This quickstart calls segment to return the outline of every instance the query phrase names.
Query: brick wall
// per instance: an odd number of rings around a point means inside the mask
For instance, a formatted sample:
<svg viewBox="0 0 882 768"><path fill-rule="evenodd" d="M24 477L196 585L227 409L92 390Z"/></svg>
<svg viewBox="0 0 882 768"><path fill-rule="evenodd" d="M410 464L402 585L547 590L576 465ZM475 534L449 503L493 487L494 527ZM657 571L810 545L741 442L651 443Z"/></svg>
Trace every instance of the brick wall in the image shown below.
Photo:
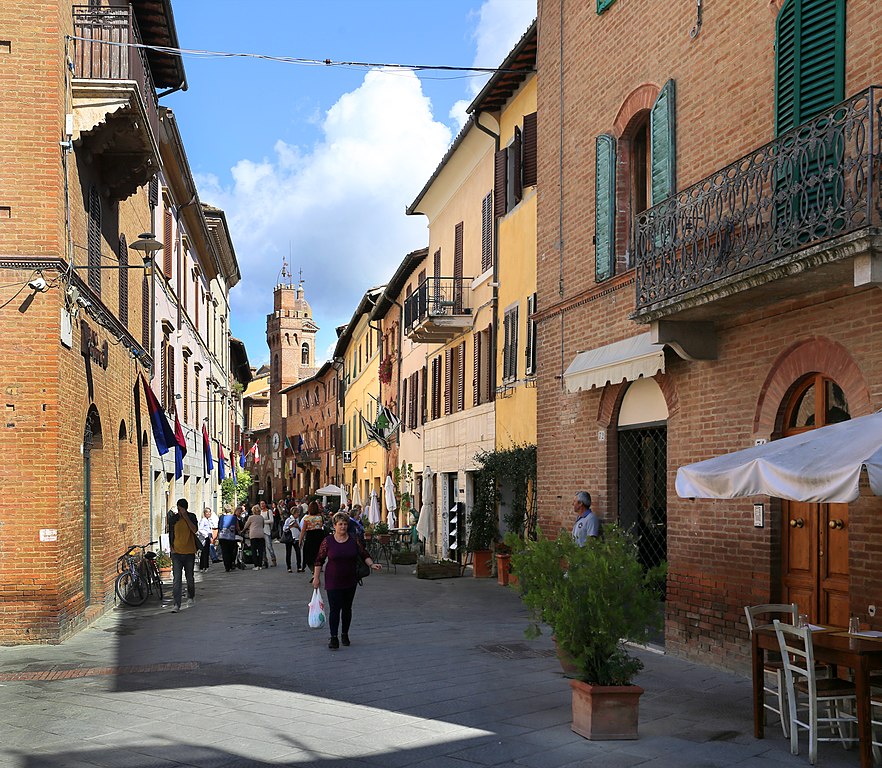
<svg viewBox="0 0 882 768"><path fill-rule="evenodd" d="M616 514L615 416L626 386L620 385L567 395L561 376L576 354L649 330L628 319L635 307L635 276L629 270L600 285L594 281L594 138L602 132L620 136L629 119L628 109L647 91L676 80L677 186L680 190L773 139L774 59L774 16L765 2L706 5L701 33L692 40L689 33L695 22L695 5L651 10L641 3L617 3L599 17L592 3L566 3L563 36L564 79L560 81L560 2L539 0L539 152L537 272L540 313L538 331L538 500L540 528L549 535L571 526L572 492L588 488L600 515ZM849 380L852 416L880 408L882 301L876 290L856 290L843 283L718 323L719 360L687 363L668 350L665 374L656 377L668 402L668 553L670 569L665 637L670 652L727 667L743 667L748 653L742 605L780 597L781 505L767 503L766 528L752 528L752 499L730 501L682 500L673 491L678 466L751 445L777 414L782 392L764 386L795 344L812 342L814 351L787 373L796 376L833 367L832 378ZM882 581L871 566L882 542L882 504L865 490L861 499L850 507L850 595L853 609L866 619L866 604L877 601ZM882 6L869 0L854 0L848 4L846 96L877 82L882 74L873 44L882 28ZM825 344L840 345L860 375L829 361ZM627 229L618 222L617 265L626 262Z"/></svg>

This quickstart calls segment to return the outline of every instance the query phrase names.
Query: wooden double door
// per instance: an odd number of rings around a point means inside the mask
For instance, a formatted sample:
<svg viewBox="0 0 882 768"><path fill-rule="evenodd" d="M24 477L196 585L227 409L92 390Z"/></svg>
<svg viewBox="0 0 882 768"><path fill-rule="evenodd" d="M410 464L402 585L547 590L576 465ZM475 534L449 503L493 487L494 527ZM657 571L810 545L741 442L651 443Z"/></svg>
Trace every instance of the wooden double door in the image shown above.
<svg viewBox="0 0 882 768"><path fill-rule="evenodd" d="M849 617L849 510L847 504L782 501L782 589L785 602L797 602L800 612L808 614L810 622L847 626ZM795 390L785 412L785 436L849 419L848 404L840 387L830 379L818 374L806 378Z"/></svg>

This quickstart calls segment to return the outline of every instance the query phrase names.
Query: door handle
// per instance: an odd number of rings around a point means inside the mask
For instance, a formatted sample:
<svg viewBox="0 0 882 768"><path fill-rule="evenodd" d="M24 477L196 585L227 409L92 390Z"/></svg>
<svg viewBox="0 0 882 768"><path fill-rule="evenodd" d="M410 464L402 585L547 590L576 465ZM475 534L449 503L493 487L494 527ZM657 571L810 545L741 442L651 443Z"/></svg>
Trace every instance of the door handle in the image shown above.
<svg viewBox="0 0 882 768"><path fill-rule="evenodd" d="M804 528L804 521L802 518L790 519L790 528Z"/></svg>
<svg viewBox="0 0 882 768"><path fill-rule="evenodd" d="M829 521L828 525L830 529L840 529L840 530L845 528L844 522L840 519L835 519Z"/></svg>

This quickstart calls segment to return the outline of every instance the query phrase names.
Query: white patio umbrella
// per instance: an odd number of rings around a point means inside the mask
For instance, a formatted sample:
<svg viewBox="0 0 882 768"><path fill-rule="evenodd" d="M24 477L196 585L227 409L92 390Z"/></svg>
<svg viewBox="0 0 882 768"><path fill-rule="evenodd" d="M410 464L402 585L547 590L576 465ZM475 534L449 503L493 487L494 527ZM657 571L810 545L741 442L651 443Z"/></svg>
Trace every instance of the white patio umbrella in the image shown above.
<svg viewBox="0 0 882 768"><path fill-rule="evenodd" d="M425 541L429 539L434 529L434 505L433 501L434 497L433 491L434 487L434 473L427 464L423 472L422 489L422 503L417 524L417 533L420 538Z"/></svg>
<svg viewBox="0 0 882 768"><path fill-rule="evenodd" d="M361 506L363 505L360 494L360 490L358 481L353 482L352 506L356 505Z"/></svg>
<svg viewBox="0 0 882 768"><path fill-rule="evenodd" d="M369 508L368 513L369 521L372 525L381 521L378 497L375 489L372 489L369 504Z"/></svg>
<svg viewBox="0 0 882 768"><path fill-rule="evenodd" d="M394 513L397 508L397 502L395 496L395 487L390 473L387 476L384 487L384 494L387 511L387 523L391 529L396 527L396 517Z"/></svg>
<svg viewBox="0 0 882 768"><path fill-rule="evenodd" d="M340 489L341 491L341 507L344 505L349 505L349 502L345 486L341 485Z"/></svg>

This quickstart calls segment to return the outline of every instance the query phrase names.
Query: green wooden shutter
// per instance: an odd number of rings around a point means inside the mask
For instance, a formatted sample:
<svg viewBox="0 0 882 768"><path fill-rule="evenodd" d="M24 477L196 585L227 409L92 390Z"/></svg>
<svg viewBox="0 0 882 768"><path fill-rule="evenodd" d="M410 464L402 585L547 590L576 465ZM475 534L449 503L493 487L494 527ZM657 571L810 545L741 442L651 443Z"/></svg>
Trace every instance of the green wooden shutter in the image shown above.
<svg viewBox="0 0 882 768"><path fill-rule="evenodd" d="M595 277L599 281L612 277L614 261L615 209L615 171L616 149L615 139L608 135L601 135L596 138L595 214Z"/></svg>
<svg viewBox="0 0 882 768"><path fill-rule="evenodd" d="M675 149L675 89L673 80L669 80L661 90L650 112L651 207L674 195L676 182L675 177L676 154Z"/></svg>
<svg viewBox="0 0 882 768"><path fill-rule="evenodd" d="M845 0L786 0L776 20L775 127L777 135L805 122L844 99L845 45Z"/></svg>
<svg viewBox="0 0 882 768"><path fill-rule="evenodd" d="M598 15L601 14L605 11L612 5L615 0L597 0L596 5L596 11Z"/></svg>

